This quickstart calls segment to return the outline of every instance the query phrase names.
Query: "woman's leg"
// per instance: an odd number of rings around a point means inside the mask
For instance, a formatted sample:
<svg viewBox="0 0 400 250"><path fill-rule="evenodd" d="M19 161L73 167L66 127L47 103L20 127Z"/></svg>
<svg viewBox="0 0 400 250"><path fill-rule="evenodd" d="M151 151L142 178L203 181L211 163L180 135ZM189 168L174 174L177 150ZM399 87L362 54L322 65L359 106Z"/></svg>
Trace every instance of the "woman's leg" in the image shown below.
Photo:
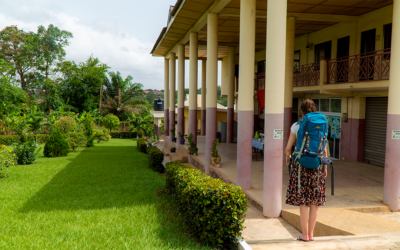
<svg viewBox="0 0 400 250"><path fill-rule="evenodd" d="M317 218L318 209L318 205L310 205L309 223L308 234L309 240L312 240L313 238L313 233L315 226Z"/></svg>
<svg viewBox="0 0 400 250"><path fill-rule="evenodd" d="M305 240L309 240L308 235L309 235L308 230L308 219L309 221L308 206L306 205L300 205L300 214L302 229L302 234L301 238Z"/></svg>

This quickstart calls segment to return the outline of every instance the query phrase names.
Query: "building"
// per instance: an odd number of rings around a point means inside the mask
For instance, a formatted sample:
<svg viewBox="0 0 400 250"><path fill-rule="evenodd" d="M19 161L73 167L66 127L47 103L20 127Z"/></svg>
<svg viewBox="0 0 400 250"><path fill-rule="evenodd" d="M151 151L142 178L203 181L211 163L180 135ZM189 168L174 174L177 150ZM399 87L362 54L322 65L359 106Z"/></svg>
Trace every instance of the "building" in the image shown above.
<svg viewBox="0 0 400 250"><path fill-rule="evenodd" d="M305 98L311 98L316 102L318 110L328 116L330 123L330 153L334 158L378 165L385 168L383 202L398 212L400 208L400 168L397 164L400 159L400 72L396 69L400 68L400 0L367 1L363 0L250 0L246 1L232 0L178 0L175 6L171 8L167 26L163 29L151 52L153 56L165 57L165 136L169 133L168 124L175 124L175 105L169 102L175 95L177 81L178 88L178 129L183 131L184 103L184 60L190 60L189 103L189 132L196 133L198 116L206 135L206 173L210 162L210 148L216 136L218 60L222 61L222 94L228 98L227 121L228 125L227 140L232 143L235 98L237 103L238 141L241 149L237 154L237 184L244 190L251 188L251 139L257 129L265 133L264 157L269 159L264 164L264 200L270 201L263 206L264 216L277 217L280 212L283 147L288 137L291 124L296 117L299 104ZM202 94L201 114L197 113L197 89L199 85L208 92ZM202 83L197 83L198 63L202 64ZM271 139L282 130L284 135L283 139ZM178 77L174 74L178 62Z"/></svg>

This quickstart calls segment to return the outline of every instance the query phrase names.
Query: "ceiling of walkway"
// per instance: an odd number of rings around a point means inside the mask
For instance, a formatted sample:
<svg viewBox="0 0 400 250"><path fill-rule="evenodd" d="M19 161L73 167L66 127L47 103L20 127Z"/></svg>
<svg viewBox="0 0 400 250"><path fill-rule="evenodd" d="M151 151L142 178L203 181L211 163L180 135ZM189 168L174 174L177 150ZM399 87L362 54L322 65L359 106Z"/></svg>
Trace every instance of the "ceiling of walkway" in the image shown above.
<svg viewBox="0 0 400 250"><path fill-rule="evenodd" d="M176 44L188 37L188 33L193 27L201 25L201 20L203 16L215 1L213 0L178 0L175 9L176 13L170 24L161 34L152 52L153 56L164 56L175 47ZM393 4L393 0L288 0L288 13L300 13L351 16L359 16L384 7ZM219 13L219 59L228 55L228 46L237 46L238 53L240 18L240 0L231 0ZM256 37L256 51L265 49L266 37L266 20L267 0L257 0ZM296 37L317 31L338 23L337 21L327 20L302 20L296 19ZM199 39L199 57L206 57L207 25L203 20L204 25L198 29ZM186 46L186 57L189 57L189 46Z"/></svg>

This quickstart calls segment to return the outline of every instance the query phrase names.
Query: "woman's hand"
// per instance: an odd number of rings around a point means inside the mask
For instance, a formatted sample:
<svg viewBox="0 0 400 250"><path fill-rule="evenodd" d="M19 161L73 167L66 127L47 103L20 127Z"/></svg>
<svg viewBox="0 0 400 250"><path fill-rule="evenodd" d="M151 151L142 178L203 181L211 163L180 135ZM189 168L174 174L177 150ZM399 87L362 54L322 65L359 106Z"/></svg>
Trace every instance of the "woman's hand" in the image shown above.
<svg viewBox="0 0 400 250"><path fill-rule="evenodd" d="M324 178L326 178L328 174L327 169L327 165L324 165L323 179Z"/></svg>
<svg viewBox="0 0 400 250"><path fill-rule="evenodd" d="M290 156L286 156L286 165L289 166L290 162Z"/></svg>

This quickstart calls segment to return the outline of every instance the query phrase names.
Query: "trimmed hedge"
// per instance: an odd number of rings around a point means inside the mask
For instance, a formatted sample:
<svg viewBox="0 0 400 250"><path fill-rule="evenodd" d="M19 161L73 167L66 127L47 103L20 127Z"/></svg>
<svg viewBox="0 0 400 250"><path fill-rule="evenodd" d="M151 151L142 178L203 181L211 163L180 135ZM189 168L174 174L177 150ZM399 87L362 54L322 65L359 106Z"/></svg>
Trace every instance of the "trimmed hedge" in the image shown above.
<svg viewBox="0 0 400 250"><path fill-rule="evenodd" d="M20 141L20 136L18 135L0 135L0 145L4 145L9 146L13 144L14 143L19 143ZM37 136L37 143L41 144L46 142L49 135L47 134L40 134L38 135ZM29 135L28 138L28 140L32 140L33 141L35 140L35 136L33 135Z"/></svg>
<svg viewBox="0 0 400 250"><path fill-rule="evenodd" d="M138 138L142 138L143 137L142 132L134 132L118 131L114 131L110 133L111 137L114 138L126 139L140 137Z"/></svg>
<svg viewBox="0 0 400 250"><path fill-rule="evenodd" d="M140 152L145 153L147 153L147 142L145 140L141 139L140 138L137 142L137 146Z"/></svg>
<svg viewBox="0 0 400 250"><path fill-rule="evenodd" d="M246 198L240 187L233 185L226 184L221 179L213 179L200 171L178 162L168 162L166 169L166 188L168 192L178 204L182 218L195 235L204 243L216 248L226 248L230 249L236 245L241 238L241 232L244 228L243 224L248 205Z"/></svg>
<svg viewBox="0 0 400 250"><path fill-rule="evenodd" d="M149 167L154 170L161 173L164 173L165 169L162 163L163 163L164 158L164 154L161 150L156 147L148 147L147 151L149 162Z"/></svg>

